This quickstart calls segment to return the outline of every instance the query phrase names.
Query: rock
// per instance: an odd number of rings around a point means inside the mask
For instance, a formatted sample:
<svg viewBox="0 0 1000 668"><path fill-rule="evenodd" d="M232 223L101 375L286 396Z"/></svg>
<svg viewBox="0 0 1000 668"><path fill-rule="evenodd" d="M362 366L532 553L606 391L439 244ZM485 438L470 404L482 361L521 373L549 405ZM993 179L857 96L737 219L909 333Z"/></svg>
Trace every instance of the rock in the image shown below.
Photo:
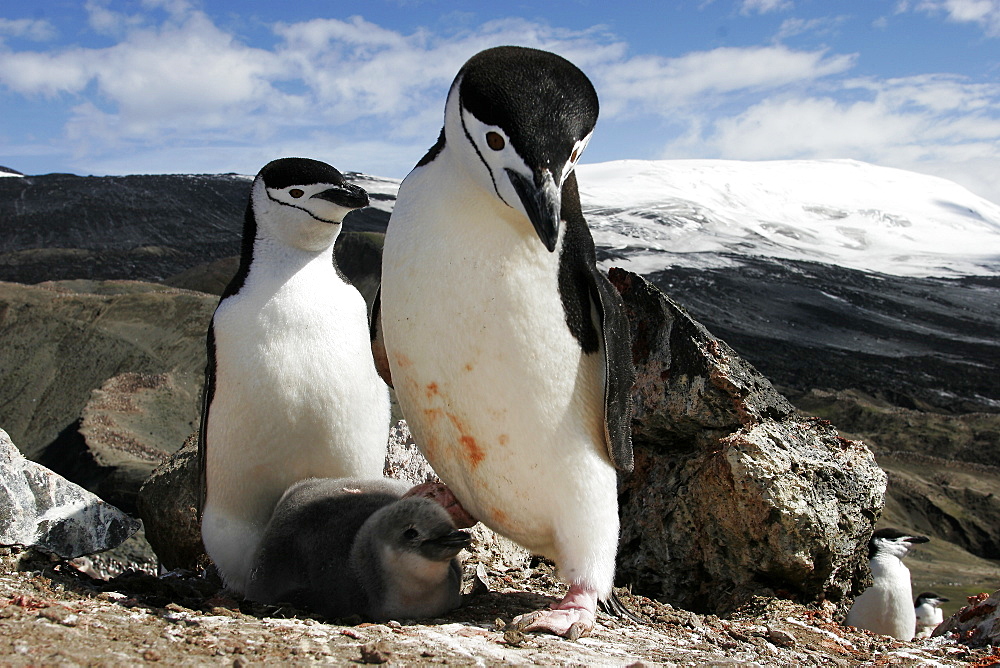
<svg viewBox="0 0 1000 668"><path fill-rule="evenodd" d="M94 390L122 373L159 374L170 371L172 385L197 398L203 382L206 359L205 335L218 298L210 295L132 281L74 282L31 285L0 283L0 326L4 333L4 345L0 347L0 368L4 369L4 382L0 384L0 403L11 423L4 425L25 456L94 491L92 483L100 480L98 463L78 464L84 449L75 428ZM192 411L181 419L181 435L172 445L177 450L198 419L197 400ZM143 444L164 443L154 437Z"/></svg>
<svg viewBox="0 0 1000 668"><path fill-rule="evenodd" d="M137 495L137 508L144 525L147 540L157 556L162 567L168 570L182 569L196 572L210 563L202 544L198 512L200 476L197 433L193 433L186 439L182 448L156 468L140 488Z"/></svg>
<svg viewBox="0 0 1000 668"><path fill-rule="evenodd" d="M119 545L140 527L139 522L87 491L38 464L25 459L4 431L0 429L0 545L32 547L67 559L111 549Z"/></svg>
<svg viewBox="0 0 1000 668"><path fill-rule="evenodd" d="M610 278L623 297L631 324L637 379L633 392L634 473L622 476L620 488L621 531L618 564L618 580L632 584L635 591L697 612L726 613L767 589L805 601L830 600L844 609L850 596L863 590L867 576L866 543L885 500L886 476L863 443L842 439L828 422L798 417L792 405L757 371L646 280L621 269L611 269Z"/></svg>
<svg viewBox="0 0 1000 668"><path fill-rule="evenodd" d="M126 372L106 380L100 388L92 391L90 399L84 407L78 430L96 464L110 473L95 486L94 491L125 510L135 510L138 490L157 465L168 457L194 428L192 416L197 416L200 410L199 388L187 383L178 382L173 373L144 373Z"/></svg>
<svg viewBox="0 0 1000 668"><path fill-rule="evenodd" d="M960 609L957 613L940 624L933 632L933 636L950 636L971 647L984 647L988 645L1000 645L1000 589L991 595L983 594L968 597L968 605Z"/></svg>

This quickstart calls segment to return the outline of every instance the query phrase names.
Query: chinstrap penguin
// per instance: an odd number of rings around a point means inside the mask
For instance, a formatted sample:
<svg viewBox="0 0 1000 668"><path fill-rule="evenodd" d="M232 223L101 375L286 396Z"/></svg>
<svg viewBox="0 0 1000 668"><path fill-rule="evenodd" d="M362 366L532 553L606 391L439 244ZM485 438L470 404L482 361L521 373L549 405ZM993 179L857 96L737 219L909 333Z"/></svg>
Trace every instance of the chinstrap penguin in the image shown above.
<svg viewBox="0 0 1000 668"><path fill-rule="evenodd" d="M902 561L912 544L929 542L927 537L908 534L893 528L884 528L874 532L869 542L869 563L874 583L855 600L845 620L845 624L907 641L912 640L915 634L916 619L912 595L910 572Z"/></svg>
<svg viewBox="0 0 1000 668"><path fill-rule="evenodd" d="M456 555L472 541L469 534L455 528L446 510L436 502L419 496L404 497L408 484L388 479L362 480L346 479L307 479L294 484L280 500L269 523L254 562L247 597L265 603L287 603L333 618L359 614L377 621L434 617L457 607L460 602L461 569Z"/></svg>
<svg viewBox="0 0 1000 668"><path fill-rule="evenodd" d="M239 270L223 293L207 334L208 356L200 438L202 481L202 539L227 587L238 593L244 593L254 552L277 501L292 483L308 477L377 477L382 475L390 420L388 389L375 371L368 336L367 308L361 294L338 273L332 253L345 214L368 204L367 193L326 163L304 158L284 158L265 165L253 181L245 218Z"/></svg>
<svg viewBox="0 0 1000 668"><path fill-rule="evenodd" d="M633 382L629 327L619 295L596 266L593 240L581 210L574 169L592 134L598 115L598 98L590 81L575 65L552 53L520 47L498 47L478 53L461 68L447 95L444 125L438 140L402 183L385 238L382 285L372 329L373 346L383 377L393 384L407 422L429 463L473 517L532 551L553 559L571 588L553 609L520 616L513 627L575 637L593 628L597 601L611 599L618 537L617 471L632 470L629 393Z"/></svg>
<svg viewBox="0 0 1000 668"><path fill-rule="evenodd" d="M916 621L916 637L929 637L937 626L943 622L943 612L940 607L941 603L948 602L949 599L932 592L923 592L917 596L914 604Z"/></svg>

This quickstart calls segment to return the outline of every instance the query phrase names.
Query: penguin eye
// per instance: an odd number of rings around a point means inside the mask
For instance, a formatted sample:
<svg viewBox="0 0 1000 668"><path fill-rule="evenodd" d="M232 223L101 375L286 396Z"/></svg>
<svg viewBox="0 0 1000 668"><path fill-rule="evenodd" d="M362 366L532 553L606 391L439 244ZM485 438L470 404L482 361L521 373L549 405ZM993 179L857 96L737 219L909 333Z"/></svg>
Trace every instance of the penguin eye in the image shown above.
<svg viewBox="0 0 1000 668"><path fill-rule="evenodd" d="M294 188L289 191L290 196L294 198L300 198L304 195L304 191L298 188Z"/></svg>
<svg viewBox="0 0 1000 668"><path fill-rule="evenodd" d="M490 131L486 135L487 146L495 151L501 151L505 146L505 140L499 133Z"/></svg>
<svg viewBox="0 0 1000 668"><path fill-rule="evenodd" d="M579 149L575 148L570 157L570 162L574 164L577 160L579 156Z"/></svg>
<svg viewBox="0 0 1000 668"><path fill-rule="evenodd" d="M407 540L411 541L416 539L419 535L419 533L416 529L411 527L406 530L403 534L403 537Z"/></svg>

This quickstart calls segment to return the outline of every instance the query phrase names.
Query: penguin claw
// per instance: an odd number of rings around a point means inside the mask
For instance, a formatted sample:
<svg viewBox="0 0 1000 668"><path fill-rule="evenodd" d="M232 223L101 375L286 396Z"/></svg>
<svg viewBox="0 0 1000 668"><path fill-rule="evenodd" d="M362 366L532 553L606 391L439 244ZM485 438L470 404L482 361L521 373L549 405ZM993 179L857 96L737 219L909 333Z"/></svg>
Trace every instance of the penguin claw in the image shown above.
<svg viewBox="0 0 1000 668"><path fill-rule="evenodd" d="M505 629L521 632L548 632L574 641L591 633L594 625L594 615L587 610L576 608L571 609L561 609L539 610L516 617Z"/></svg>

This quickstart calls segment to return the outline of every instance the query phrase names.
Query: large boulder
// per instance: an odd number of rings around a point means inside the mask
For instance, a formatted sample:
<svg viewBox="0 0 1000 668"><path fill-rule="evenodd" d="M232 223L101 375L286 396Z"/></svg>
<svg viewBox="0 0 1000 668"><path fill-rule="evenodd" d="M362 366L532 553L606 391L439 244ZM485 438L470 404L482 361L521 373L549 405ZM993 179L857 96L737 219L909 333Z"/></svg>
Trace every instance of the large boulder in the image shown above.
<svg viewBox="0 0 1000 668"><path fill-rule="evenodd" d="M118 546L139 529L139 522L75 484L68 481L42 466L26 459L11 441L7 433L0 428L0 545L30 547L65 558L72 558L104 551Z"/></svg>
<svg viewBox="0 0 1000 668"><path fill-rule="evenodd" d="M609 277L623 297L631 325L637 381L633 391L633 435L635 470L622 478L620 489L621 534L618 562L618 581L631 584L639 592L696 612L726 613L748 600L753 594L771 591L809 601L828 599L843 608L850 596L860 593L867 580L866 544L885 500L886 476L863 443L843 439L827 421L801 417L762 375L641 276L614 268Z"/></svg>

